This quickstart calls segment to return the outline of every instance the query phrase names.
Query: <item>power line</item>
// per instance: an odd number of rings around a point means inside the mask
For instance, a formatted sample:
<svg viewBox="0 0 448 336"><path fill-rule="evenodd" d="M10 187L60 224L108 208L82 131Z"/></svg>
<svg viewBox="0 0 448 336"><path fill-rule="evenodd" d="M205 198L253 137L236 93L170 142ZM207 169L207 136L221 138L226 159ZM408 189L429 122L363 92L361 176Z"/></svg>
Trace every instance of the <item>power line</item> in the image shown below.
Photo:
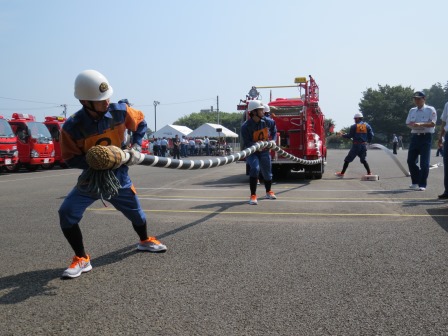
<svg viewBox="0 0 448 336"><path fill-rule="evenodd" d="M18 111L27 110L43 110L55 108L60 108L61 106L62 105L59 105L55 106L45 107L27 108L21 108L17 107L9 108L0 108L0 110L14 110Z"/></svg>
<svg viewBox="0 0 448 336"><path fill-rule="evenodd" d="M190 103L196 102L207 101L213 100L216 98L210 98L206 99L196 100L180 102L168 103L160 103L160 105L174 105ZM154 104L145 104L143 105L135 105L138 106L151 106Z"/></svg>
<svg viewBox="0 0 448 336"><path fill-rule="evenodd" d="M58 103L41 102L39 101L28 100L22 99L18 99L6 97L1 97L0 95L0 99L4 99L18 101L27 102L43 104L56 105L62 105Z"/></svg>

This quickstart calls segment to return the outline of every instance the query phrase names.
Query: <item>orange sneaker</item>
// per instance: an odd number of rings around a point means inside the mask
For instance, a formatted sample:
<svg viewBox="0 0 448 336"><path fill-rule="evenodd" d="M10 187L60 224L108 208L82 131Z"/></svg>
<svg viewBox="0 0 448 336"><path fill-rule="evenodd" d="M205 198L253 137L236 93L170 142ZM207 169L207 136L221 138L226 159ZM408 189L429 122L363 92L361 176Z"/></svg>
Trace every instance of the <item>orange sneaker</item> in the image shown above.
<svg viewBox="0 0 448 336"><path fill-rule="evenodd" d="M79 277L82 273L90 271L92 268L90 261L90 257L88 254L86 258L75 256L74 255L73 260L70 266L63 272L62 277L65 278L74 278Z"/></svg>
<svg viewBox="0 0 448 336"><path fill-rule="evenodd" d="M142 251L159 252L165 252L168 248L154 237L150 237L144 241L140 241L137 247L137 249Z"/></svg>
<svg viewBox="0 0 448 336"><path fill-rule="evenodd" d="M258 204L257 197L256 195L251 195L249 202L250 205L256 205Z"/></svg>
<svg viewBox="0 0 448 336"><path fill-rule="evenodd" d="M343 178L344 177L344 173L338 172L336 172L335 175L336 176L340 178Z"/></svg>
<svg viewBox="0 0 448 336"><path fill-rule="evenodd" d="M266 199L270 199L274 200L277 199L277 198L273 191L268 191L270 192L267 192L265 197Z"/></svg>

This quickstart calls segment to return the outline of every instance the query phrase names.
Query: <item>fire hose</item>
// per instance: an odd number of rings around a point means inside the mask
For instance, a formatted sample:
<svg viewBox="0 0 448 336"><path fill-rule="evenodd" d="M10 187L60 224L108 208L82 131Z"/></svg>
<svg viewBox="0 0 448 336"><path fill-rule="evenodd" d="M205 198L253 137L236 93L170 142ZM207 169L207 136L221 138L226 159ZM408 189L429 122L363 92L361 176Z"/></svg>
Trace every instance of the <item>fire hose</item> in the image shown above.
<svg viewBox="0 0 448 336"><path fill-rule="evenodd" d="M379 144L371 144L370 143L369 148L375 148L382 149L388 156L392 158L397 165L404 174L406 176L410 176L410 175L409 171L405 169L398 159L393 153L391 153L393 152L384 146Z"/></svg>
<svg viewBox="0 0 448 336"><path fill-rule="evenodd" d="M130 158L130 154L125 152L125 157L121 156L114 150L112 152L107 148L112 146L93 146L87 153L86 158L89 168L82 173L78 179L77 188L82 192L100 197L103 201L111 198L117 195L121 186L111 168L115 166L118 161L127 162ZM208 159L190 160L181 160L149 155L145 155L138 152L133 153L138 156L136 164L154 167L190 170L214 168L232 163L243 159L257 151L268 149L273 150L283 157L304 165L314 165L322 163L322 158L311 160L302 159L290 154L283 150L272 141L261 141L237 153L225 156Z"/></svg>

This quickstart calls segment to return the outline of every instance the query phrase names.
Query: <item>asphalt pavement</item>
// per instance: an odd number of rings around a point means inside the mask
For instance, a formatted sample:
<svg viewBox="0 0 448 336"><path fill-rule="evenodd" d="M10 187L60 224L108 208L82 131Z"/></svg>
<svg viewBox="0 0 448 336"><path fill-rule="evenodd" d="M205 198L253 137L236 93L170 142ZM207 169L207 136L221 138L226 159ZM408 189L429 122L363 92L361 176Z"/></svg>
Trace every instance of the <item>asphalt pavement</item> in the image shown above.
<svg viewBox="0 0 448 336"><path fill-rule="evenodd" d="M234 163L223 167L190 171L138 166L131 167L131 174L149 223L150 234L158 237L168 248L167 253L157 254L136 251L137 237L127 219L111 206L96 202L87 210L81 223L86 248L92 259L92 271L72 280L62 280L60 276L71 260L73 254L59 227L57 210L66 195L76 183L79 171L71 168L0 174L0 335L448 335L448 209L446 201L437 200L437 195L443 192L443 174L442 159L432 154L428 189L424 192L409 190L410 180L382 150L370 150L368 156L373 173L379 175L379 181L361 181L365 168L356 160L350 165L344 179L335 178L334 172L339 171L348 150L329 150L324 177L319 180L301 180L295 175L276 181L273 188L278 200L263 200L263 184L258 187L259 205L249 205L249 186L243 163ZM399 151L397 156L406 168L406 151Z"/></svg>

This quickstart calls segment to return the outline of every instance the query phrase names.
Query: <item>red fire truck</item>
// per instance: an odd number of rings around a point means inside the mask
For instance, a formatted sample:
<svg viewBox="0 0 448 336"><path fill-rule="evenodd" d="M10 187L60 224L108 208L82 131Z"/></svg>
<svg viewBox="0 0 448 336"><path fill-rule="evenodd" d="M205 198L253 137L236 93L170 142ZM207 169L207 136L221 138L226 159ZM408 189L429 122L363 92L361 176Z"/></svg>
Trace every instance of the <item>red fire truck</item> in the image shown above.
<svg viewBox="0 0 448 336"><path fill-rule="evenodd" d="M268 104L271 110L271 118L276 122L277 130L277 144L285 151L301 159L308 160L313 160L320 159L320 163L311 165L296 162L289 159L283 158L273 151L271 151L272 161L272 171L274 175L278 177L285 176L292 171L299 173L303 177L307 179L321 179L323 175L327 151L326 146L326 139L325 118L319 106L319 87L310 75L308 81L306 77L301 77L295 78L295 85L252 87L245 100L241 100L237 108L246 112L243 115L243 122L249 118L249 114L247 110L248 101L258 99L260 95L258 89L294 87L298 88L300 98L278 98L269 102Z"/></svg>
<svg viewBox="0 0 448 336"><path fill-rule="evenodd" d="M49 169L53 168L56 163L62 168L67 168L68 166L64 162L62 158L61 152L60 139L60 134L62 127L66 120L66 118L59 116L46 116L45 119L44 124L48 129L51 135L54 146L55 155L54 159L54 163L46 163L42 164L42 168Z"/></svg>
<svg viewBox="0 0 448 336"><path fill-rule="evenodd" d="M2 167L17 164L18 160L17 138L13 132L11 127L6 119L2 116L0 116L0 172Z"/></svg>
<svg viewBox="0 0 448 336"><path fill-rule="evenodd" d="M19 156L19 161L15 164L6 167L7 170L12 171L18 171L22 165L30 171L36 171L41 164L50 164L54 162L54 147L50 132L42 122L37 122L33 116L28 114L13 113L11 120L8 121L14 133L18 137L17 145Z"/></svg>

